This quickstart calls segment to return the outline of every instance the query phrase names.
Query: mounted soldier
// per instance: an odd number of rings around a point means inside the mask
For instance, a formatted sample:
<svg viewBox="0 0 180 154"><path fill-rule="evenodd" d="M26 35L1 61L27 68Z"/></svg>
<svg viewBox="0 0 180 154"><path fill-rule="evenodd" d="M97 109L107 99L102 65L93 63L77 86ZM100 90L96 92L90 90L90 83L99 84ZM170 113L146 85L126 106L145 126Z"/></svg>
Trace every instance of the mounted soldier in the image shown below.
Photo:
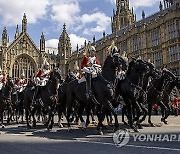
<svg viewBox="0 0 180 154"><path fill-rule="evenodd" d="M78 63L79 62L75 61L74 68L73 72L76 78L76 79L80 79L81 77L79 68Z"/></svg>
<svg viewBox="0 0 180 154"><path fill-rule="evenodd" d="M116 45L115 47L115 44L114 39L111 44L108 48L109 49L107 49L109 54L111 57L116 54L120 54L120 49L119 51ZM124 70L123 71L122 66L120 66L117 70L117 79L121 80L125 79L125 74L126 74ZM128 65L128 61L127 54L124 50L121 55L121 57L126 63L126 65Z"/></svg>
<svg viewBox="0 0 180 154"><path fill-rule="evenodd" d="M46 86L47 83L49 79L50 75L50 70L49 66L50 66L46 59L45 58L44 63L42 69L39 70L35 78L36 87L35 88L35 92L33 97L33 101L34 105L38 100L39 102L41 98L38 97L38 96L42 87Z"/></svg>
<svg viewBox="0 0 180 154"><path fill-rule="evenodd" d="M5 74L4 76L2 73L2 69L0 67L0 91L1 91L6 82Z"/></svg>
<svg viewBox="0 0 180 154"><path fill-rule="evenodd" d="M16 95L16 102L17 102L21 101L19 99L20 92L21 94L25 89L27 85L27 79L25 79L25 75L23 71L20 78L15 80L14 84L15 92L14 94Z"/></svg>
<svg viewBox="0 0 180 154"><path fill-rule="evenodd" d="M88 99L92 98L92 90L91 88L92 84L92 80L91 82L92 78L93 78L97 76L97 74L101 72L101 66L99 61L96 57L96 53L95 55L96 50L95 47L90 45L90 43L89 41L86 52L84 55L83 61L82 62L81 67L82 71L86 74L80 79L79 83L83 82L85 79L86 83L86 95Z"/></svg>

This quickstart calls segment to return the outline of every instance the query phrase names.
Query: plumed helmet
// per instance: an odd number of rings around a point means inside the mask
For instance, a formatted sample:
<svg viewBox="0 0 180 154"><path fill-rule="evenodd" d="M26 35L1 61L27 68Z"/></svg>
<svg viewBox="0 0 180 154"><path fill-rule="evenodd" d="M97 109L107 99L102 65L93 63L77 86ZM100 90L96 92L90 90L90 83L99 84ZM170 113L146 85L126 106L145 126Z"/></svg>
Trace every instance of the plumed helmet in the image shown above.
<svg viewBox="0 0 180 154"><path fill-rule="evenodd" d="M49 66L49 64L47 60L45 58L43 65L44 66Z"/></svg>
<svg viewBox="0 0 180 154"><path fill-rule="evenodd" d="M115 44L114 39L111 44L108 48L109 55L110 54L112 54L112 52L115 46Z"/></svg>
<svg viewBox="0 0 180 154"><path fill-rule="evenodd" d="M79 68L78 63L79 62L75 61L74 68L75 71L79 71Z"/></svg>
<svg viewBox="0 0 180 154"><path fill-rule="evenodd" d="M94 46L91 46L90 49L90 51L96 51L96 50Z"/></svg>
<svg viewBox="0 0 180 154"><path fill-rule="evenodd" d="M128 62L128 59L127 54L124 50L121 55L122 58L127 62Z"/></svg>
<svg viewBox="0 0 180 154"><path fill-rule="evenodd" d="M118 49L117 46L114 46L112 49L111 53L113 54L118 53Z"/></svg>
<svg viewBox="0 0 180 154"><path fill-rule="evenodd" d="M21 76L21 77L25 77L25 75L24 71L22 71Z"/></svg>

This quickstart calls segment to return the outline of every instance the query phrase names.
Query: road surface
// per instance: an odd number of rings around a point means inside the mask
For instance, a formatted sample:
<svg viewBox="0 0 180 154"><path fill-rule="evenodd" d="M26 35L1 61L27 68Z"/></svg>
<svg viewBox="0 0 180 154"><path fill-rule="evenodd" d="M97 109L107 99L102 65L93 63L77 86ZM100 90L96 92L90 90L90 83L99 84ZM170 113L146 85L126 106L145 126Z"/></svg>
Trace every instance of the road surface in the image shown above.
<svg viewBox="0 0 180 154"><path fill-rule="evenodd" d="M134 141L133 135L137 135L133 131L126 126L124 126L120 123L121 130L127 130L130 135L130 141L125 145L121 147L117 147L114 142L112 137L113 135L113 129L109 127L104 131L104 135L97 135L96 128L92 125L85 130L81 130L80 126L74 125L72 127L72 131L68 133L66 126L63 128L59 128L56 123L52 131L47 131L44 126L40 123L37 124L37 128L28 130L26 127L25 123L8 125L4 129L0 128L0 154L40 154L38 153L47 154L60 154L58 153L67 154L72 154L70 153L79 154L107 154L111 153L114 154L118 153L134 154L138 153L155 154L168 153L176 154L180 154L180 138L172 141L168 141L165 138L165 141L144 141L143 137L149 134L169 135L173 134L174 135L179 136L180 132L180 117L170 116L168 120L170 124L166 125L160 123L160 116L153 116L152 120L156 125L156 127L151 127L146 123L143 124L144 128L138 133L139 137L141 134L142 140Z"/></svg>

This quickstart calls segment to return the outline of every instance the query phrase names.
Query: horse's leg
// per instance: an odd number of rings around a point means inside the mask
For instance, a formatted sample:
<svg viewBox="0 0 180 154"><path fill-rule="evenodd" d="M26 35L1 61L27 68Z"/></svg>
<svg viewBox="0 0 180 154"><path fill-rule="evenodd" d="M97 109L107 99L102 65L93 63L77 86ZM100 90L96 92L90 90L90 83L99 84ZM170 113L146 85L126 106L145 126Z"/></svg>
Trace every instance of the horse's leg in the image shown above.
<svg viewBox="0 0 180 154"><path fill-rule="evenodd" d="M29 109L26 108L25 111L26 121L27 125L27 129L30 129L31 127L29 123Z"/></svg>
<svg viewBox="0 0 180 154"><path fill-rule="evenodd" d="M122 112L122 123L123 121L124 125L128 125L127 121L126 123L125 120L125 114L127 116L126 106L123 105Z"/></svg>
<svg viewBox="0 0 180 154"><path fill-rule="evenodd" d="M102 123L105 117L105 111L103 107L102 106L101 110L99 105L99 110L100 108L98 115L99 113L98 117L98 121L97 130L99 134L103 135L103 130L102 132L103 127L103 123Z"/></svg>
<svg viewBox="0 0 180 154"><path fill-rule="evenodd" d="M70 125L70 121L71 121L70 117L72 109L71 108L70 106L67 110L67 116L66 117L67 121L68 131L70 131L71 130Z"/></svg>
<svg viewBox="0 0 180 154"><path fill-rule="evenodd" d="M92 107L91 103L88 103L86 107L86 128L90 123L90 118L89 120L90 116Z"/></svg>
<svg viewBox="0 0 180 154"><path fill-rule="evenodd" d="M84 129L86 128L86 124L82 116L85 106L84 107L83 102L78 102L81 103L78 110L78 118L80 119L83 130Z"/></svg>
<svg viewBox="0 0 180 154"><path fill-rule="evenodd" d="M62 118L63 110L60 110L59 108L58 113L58 125L61 129L62 128L64 127L61 121L62 121Z"/></svg>
<svg viewBox="0 0 180 154"><path fill-rule="evenodd" d="M140 119L141 114L137 111L137 117L136 121L137 120L136 124L140 130L141 128L142 130L142 127ZM141 109L145 115L144 111L145 112L146 112L147 115L147 112L144 106L140 103L139 102L139 107L140 105Z"/></svg>
<svg viewBox="0 0 180 154"><path fill-rule="evenodd" d="M156 127L155 126L152 122L151 120L152 110L152 103L150 102L148 102L148 116L149 114L148 122L152 127Z"/></svg>
<svg viewBox="0 0 180 154"><path fill-rule="evenodd" d="M119 125L116 111L115 110L110 101L106 99L105 101L107 109L111 112L109 113L112 113L115 119L115 129L118 129L119 127Z"/></svg>
<svg viewBox="0 0 180 154"><path fill-rule="evenodd" d="M127 113L128 121L130 126L135 132L139 132L139 130L134 126L133 122L132 109L132 102L129 100L124 101L126 102Z"/></svg>
<svg viewBox="0 0 180 154"><path fill-rule="evenodd" d="M36 125L36 120L35 116L36 108L34 107L31 112L31 115L33 119L33 126L35 129Z"/></svg>
<svg viewBox="0 0 180 154"><path fill-rule="evenodd" d="M3 105L0 105L0 116L1 120L0 118L1 123L1 127L4 128L5 128L5 126L3 122L5 122L3 120L4 112ZM2 103L2 102L1 101L1 103Z"/></svg>
<svg viewBox="0 0 180 154"><path fill-rule="evenodd" d="M48 110L48 116L49 114L48 119L48 124L47 129L50 130L53 128L54 121L53 118L54 116L53 107L49 107Z"/></svg>
<svg viewBox="0 0 180 154"><path fill-rule="evenodd" d="M96 124L96 121L94 117L95 110L94 112L95 108L94 110L93 106L90 112L90 113L92 120L92 124Z"/></svg>
<svg viewBox="0 0 180 154"><path fill-rule="evenodd" d="M165 105L161 100L159 104L160 105L162 110L164 111L165 115L165 116L161 118L161 121L165 123L163 124L167 124L167 120L166 120L168 116L169 112L169 108L168 110L167 106L165 106Z"/></svg>

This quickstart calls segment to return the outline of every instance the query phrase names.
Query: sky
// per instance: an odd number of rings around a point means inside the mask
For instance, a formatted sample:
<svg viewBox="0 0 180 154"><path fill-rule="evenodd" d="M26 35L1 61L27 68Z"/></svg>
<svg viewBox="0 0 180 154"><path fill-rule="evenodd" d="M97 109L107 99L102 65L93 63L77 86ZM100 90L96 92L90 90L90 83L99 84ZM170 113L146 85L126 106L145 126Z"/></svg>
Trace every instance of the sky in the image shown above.
<svg viewBox="0 0 180 154"><path fill-rule="evenodd" d="M21 27L22 17L25 12L27 17L28 23L28 33L38 47L39 45L39 40L42 32L44 33L46 41L46 47L57 47L59 37L62 32L63 24L66 23L67 27L67 31L70 37L73 50L76 50L77 43L79 46L83 45L85 40L93 41L91 40L95 34L97 40L101 38L104 30L107 34L111 34L111 22L112 10L116 8L115 3L116 0L0 0L0 32L2 33L4 27L6 27L9 35L10 41L13 41L16 27L17 23L19 26L19 30L21 33ZM160 0L130 0L130 8L134 7L134 11L137 16L137 20L141 19L142 10L144 10L147 17L159 10L159 4Z"/></svg>

